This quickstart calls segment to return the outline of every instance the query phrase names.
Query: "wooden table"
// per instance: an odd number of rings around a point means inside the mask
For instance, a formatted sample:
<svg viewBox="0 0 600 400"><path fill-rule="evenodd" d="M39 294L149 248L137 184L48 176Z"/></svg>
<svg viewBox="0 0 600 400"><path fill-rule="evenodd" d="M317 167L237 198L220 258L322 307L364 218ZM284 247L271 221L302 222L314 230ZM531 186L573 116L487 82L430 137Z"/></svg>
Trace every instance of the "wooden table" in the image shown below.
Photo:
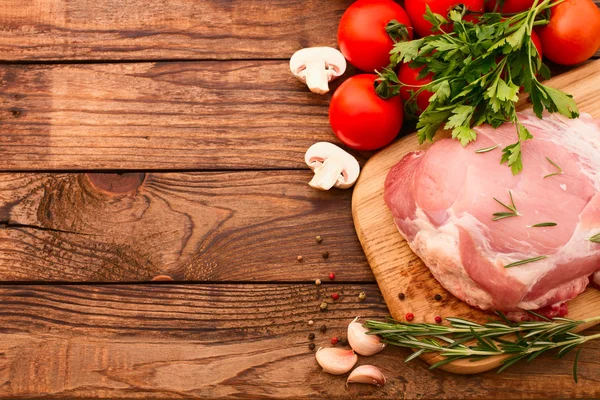
<svg viewBox="0 0 600 400"><path fill-rule="evenodd" d="M312 173L305 168L302 155L314 141L335 141L327 120L329 97L312 94L288 72L288 59L294 51L307 46L335 46L337 22L350 1L332 0L263 1L257 0L1 0L0 11L0 280L0 395L4 397L206 398L227 397L293 398L566 398L600 396L600 343L590 343L581 354L578 385L571 378L572 355L557 361L546 355L498 375L458 376L428 369L422 360L404 364L405 350L391 349L358 362L380 365L390 381L382 389L364 385L344 386L345 379L321 372L309 347L308 333L316 333L315 345L327 346L332 336L344 336L346 324L355 316L385 319L387 310L356 237L350 211L351 191L318 192L307 187ZM319 302L329 300L328 311L319 312ZM335 303L329 298L334 291L342 296ZM368 295L364 302L356 299L361 290ZM324 335L317 328L324 324L329 328ZM369 154L356 154L363 164Z"/></svg>

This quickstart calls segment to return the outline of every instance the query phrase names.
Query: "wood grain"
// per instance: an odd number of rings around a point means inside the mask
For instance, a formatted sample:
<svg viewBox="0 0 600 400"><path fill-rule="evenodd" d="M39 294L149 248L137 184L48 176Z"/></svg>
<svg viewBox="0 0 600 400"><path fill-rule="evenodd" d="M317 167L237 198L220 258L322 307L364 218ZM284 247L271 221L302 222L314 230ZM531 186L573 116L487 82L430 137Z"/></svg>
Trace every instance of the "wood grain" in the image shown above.
<svg viewBox="0 0 600 400"><path fill-rule="evenodd" d="M491 315L469 306L451 295L434 279L428 269L410 249L398 232L390 212L383 199L384 182L388 172L406 153L419 149L426 149L429 145L419 146L416 135L410 135L394 143L370 159L364 168L354 190L352 205L354 221L360 241L385 298L391 313L394 318L403 320L406 312L414 312L416 321L432 322L435 315L454 316L485 322ZM573 95L581 111L589 112L594 118L600 118L600 108L597 89L600 84L600 59L549 80L548 85L564 90ZM584 294L569 302L569 317L579 319L596 316L600 305L600 291L590 286ZM444 365L443 368L458 373L476 373L496 367L503 359L495 358L476 362L460 361ZM432 300L435 294L441 294L445 301L437 302ZM402 292L407 296L405 301L400 301L397 295ZM429 357L428 361L434 362L437 358Z"/></svg>
<svg viewBox="0 0 600 400"><path fill-rule="evenodd" d="M317 191L307 186L313 172L306 171L257 171L253 172L89 174L0 173L0 281L148 281L158 275L167 275L176 280L241 281L308 281L326 277L333 270L341 281L374 281L354 230L350 210L351 192L335 189L328 192ZM323 236L320 245L315 241L315 235ZM302 263L297 261L298 254L303 257ZM328 259L323 258L323 252L328 252Z"/></svg>
<svg viewBox="0 0 600 400"><path fill-rule="evenodd" d="M234 169L274 169L305 168L304 153L315 141L330 141L339 143L330 128L328 118L329 95L322 96L312 93L290 73L288 61L242 61L238 62L146 63L83 65L0 65L0 170L136 169L140 170L193 169L213 170ZM341 78L332 87L339 85Z"/></svg>
<svg viewBox="0 0 600 400"><path fill-rule="evenodd" d="M420 360L405 364L406 350L388 348L373 357L360 357L359 362L380 366L389 382L381 388L365 385L344 386L345 377L335 377L322 372L308 346L307 334L314 331L316 346L327 346L331 337L344 335L347 323L356 315L376 319L386 318L387 310L376 285L272 285L156 285L65 286L0 286L0 322L2 337L0 344L0 397L87 398L366 398L420 399L475 398L557 398L592 397L600 395L599 373L600 343L592 342L586 345L579 362L579 384L574 383L571 376L572 353L560 361L544 355L532 362L518 365L499 375L493 372L475 376L458 376L439 371L427 371L427 365ZM317 311L318 303L334 290L343 296L324 313ZM355 297L359 291L366 291L367 299L360 303ZM330 329L322 335L317 328L324 323ZM310 318L316 322L312 328L306 324Z"/></svg>
<svg viewBox="0 0 600 400"><path fill-rule="evenodd" d="M75 60L153 60L176 59L287 59L298 49L311 46L335 46L337 25L342 13L352 1L346 0L280 0L272 1L250 0L232 0L228 1L210 0L194 1L184 0L30 0L3 0L0 15L0 60L10 61Z"/></svg>

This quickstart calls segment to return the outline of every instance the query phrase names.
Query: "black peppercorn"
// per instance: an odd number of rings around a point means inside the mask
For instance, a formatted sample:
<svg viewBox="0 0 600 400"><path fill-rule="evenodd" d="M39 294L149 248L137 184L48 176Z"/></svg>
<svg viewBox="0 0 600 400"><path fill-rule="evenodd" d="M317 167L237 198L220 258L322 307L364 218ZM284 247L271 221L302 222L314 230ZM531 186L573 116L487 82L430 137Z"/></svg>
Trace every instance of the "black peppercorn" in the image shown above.
<svg viewBox="0 0 600 400"><path fill-rule="evenodd" d="M349 345L348 344L348 340L346 338L342 338L341 340L340 338L339 344L343 346Z"/></svg>
<svg viewBox="0 0 600 400"><path fill-rule="evenodd" d="M330 254L326 251L323 253L322 254L323 259L328 259L329 255Z"/></svg>
<svg viewBox="0 0 600 400"><path fill-rule="evenodd" d="M405 298L405 294L403 293L399 293L399 294L398 296L400 300L404 300Z"/></svg>
<svg viewBox="0 0 600 400"><path fill-rule="evenodd" d="M313 333L309 333L308 338L309 340L313 340L315 338L315 334Z"/></svg>
<svg viewBox="0 0 600 400"><path fill-rule="evenodd" d="M322 325L320 328L320 332L323 333L324 333L328 330L327 329L326 325Z"/></svg>
<svg viewBox="0 0 600 400"><path fill-rule="evenodd" d="M434 298L436 301L440 301L442 300L442 296L440 294L436 294L434 297Z"/></svg>
<svg viewBox="0 0 600 400"><path fill-rule="evenodd" d="M314 350L315 349L315 345L314 343L310 343L308 346L310 350Z"/></svg>

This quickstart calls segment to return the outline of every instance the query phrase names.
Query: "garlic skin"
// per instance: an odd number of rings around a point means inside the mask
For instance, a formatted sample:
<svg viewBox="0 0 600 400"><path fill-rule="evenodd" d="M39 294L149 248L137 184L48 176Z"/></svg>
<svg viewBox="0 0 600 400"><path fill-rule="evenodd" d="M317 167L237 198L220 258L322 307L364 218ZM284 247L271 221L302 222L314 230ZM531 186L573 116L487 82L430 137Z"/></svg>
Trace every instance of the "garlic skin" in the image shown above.
<svg viewBox="0 0 600 400"><path fill-rule="evenodd" d="M386 378L380 370L376 367L372 365L361 365L352 371L347 379L346 386L350 383L363 383L370 384L378 386L382 386L387 382Z"/></svg>
<svg viewBox="0 0 600 400"><path fill-rule="evenodd" d="M367 335L368 330L362 326L362 324L358 322L359 317L357 317L348 325L347 338L351 348L359 354L365 356L370 356L379 352L385 348L386 344L381 342L378 336L374 335Z"/></svg>
<svg viewBox="0 0 600 400"><path fill-rule="evenodd" d="M353 350L349 350L333 348L319 348L315 355L317 361L324 371L333 375L341 375L346 373L352 369L359 358Z"/></svg>

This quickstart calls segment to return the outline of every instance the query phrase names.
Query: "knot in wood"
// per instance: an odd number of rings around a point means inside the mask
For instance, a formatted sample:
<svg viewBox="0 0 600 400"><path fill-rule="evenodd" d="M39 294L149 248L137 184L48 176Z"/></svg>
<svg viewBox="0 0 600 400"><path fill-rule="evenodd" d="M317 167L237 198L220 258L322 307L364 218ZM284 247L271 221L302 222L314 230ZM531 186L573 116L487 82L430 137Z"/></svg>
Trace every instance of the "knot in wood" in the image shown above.
<svg viewBox="0 0 600 400"><path fill-rule="evenodd" d="M145 173L124 173L120 174L116 173L86 173L87 176L92 186L101 191L113 194L123 194L136 191L144 182L146 175Z"/></svg>

